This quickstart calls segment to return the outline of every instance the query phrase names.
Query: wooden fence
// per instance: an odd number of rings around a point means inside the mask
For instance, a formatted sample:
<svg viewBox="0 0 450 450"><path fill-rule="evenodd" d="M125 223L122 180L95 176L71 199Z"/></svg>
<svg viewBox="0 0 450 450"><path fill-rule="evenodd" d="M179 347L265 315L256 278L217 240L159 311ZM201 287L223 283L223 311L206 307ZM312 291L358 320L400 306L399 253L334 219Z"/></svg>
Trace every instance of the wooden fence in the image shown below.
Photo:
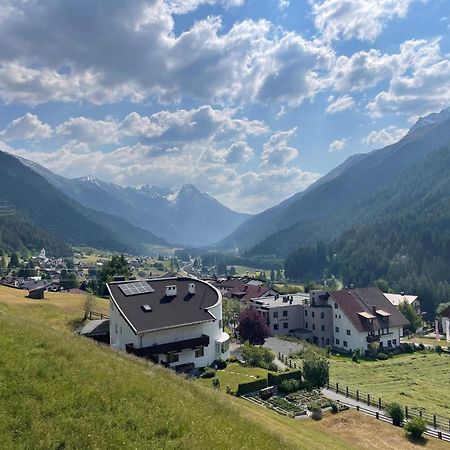
<svg viewBox="0 0 450 450"><path fill-rule="evenodd" d="M360 390L351 389L347 386L342 386L337 382L329 382L327 388L334 391L338 394L344 395L348 398L351 398L359 402L365 403L369 406L375 407L379 409L381 414L389 402L385 402L382 398L374 396L368 393L365 393ZM404 406L405 419L408 419L416 417L420 417L424 419L427 424L435 430L444 432L444 433L450 442L450 434L445 433L450 431L450 419L441 417L435 414L431 414L421 408L417 408L406 406Z"/></svg>

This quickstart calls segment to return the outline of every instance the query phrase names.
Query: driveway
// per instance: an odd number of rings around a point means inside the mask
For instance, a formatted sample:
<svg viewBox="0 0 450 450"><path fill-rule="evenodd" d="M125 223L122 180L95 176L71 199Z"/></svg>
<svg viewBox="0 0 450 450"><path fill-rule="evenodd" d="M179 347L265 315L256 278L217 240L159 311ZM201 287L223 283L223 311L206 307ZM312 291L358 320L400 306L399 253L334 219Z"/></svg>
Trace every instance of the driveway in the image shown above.
<svg viewBox="0 0 450 450"><path fill-rule="evenodd" d="M303 350L303 345L298 343L284 340L280 339L276 337L268 337L265 342L264 347L268 348L274 352L276 356L280 353L287 356L291 353L297 352Z"/></svg>

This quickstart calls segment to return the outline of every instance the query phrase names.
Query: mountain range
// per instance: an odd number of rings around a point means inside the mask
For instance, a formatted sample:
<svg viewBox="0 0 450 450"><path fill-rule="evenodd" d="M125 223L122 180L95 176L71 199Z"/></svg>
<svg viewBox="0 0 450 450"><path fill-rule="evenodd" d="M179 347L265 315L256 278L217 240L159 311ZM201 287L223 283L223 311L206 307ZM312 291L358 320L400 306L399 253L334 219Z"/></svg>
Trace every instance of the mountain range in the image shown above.
<svg viewBox="0 0 450 450"><path fill-rule="evenodd" d="M377 210L370 206L365 199L368 195L382 189L404 171L433 152L448 144L450 140L450 109L419 119L406 136L396 143L367 154L354 155L338 167L312 185L305 191L297 194L278 205L252 217L219 243L221 249L236 249L248 255L285 256L297 247L314 243L320 240L329 242L357 223L362 223L377 215Z"/></svg>
<svg viewBox="0 0 450 450"><path fill-rule="evenodd" d="M133 225L148 231L170 243L187 246L200 246L211 245L230 233L251 216L236 212L223 205L206 193L202 193L194 186L190 184L182 186L179 191L148 185L137 187L123 187L113 183L103 181L93 176L69 179L56 174L40 165L28 160L21 158L22 163L39 174L60 191L83 206L125 219Z"/></svg>

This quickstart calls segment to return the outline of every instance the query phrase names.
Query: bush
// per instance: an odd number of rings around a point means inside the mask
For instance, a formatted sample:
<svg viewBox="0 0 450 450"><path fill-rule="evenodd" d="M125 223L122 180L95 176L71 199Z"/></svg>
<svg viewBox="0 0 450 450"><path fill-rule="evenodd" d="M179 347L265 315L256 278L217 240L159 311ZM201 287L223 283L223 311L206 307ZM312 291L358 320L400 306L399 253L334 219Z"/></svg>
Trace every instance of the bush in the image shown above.
<svg viewBox="0 0 450 450"><path fill-rule="evenodd" d="M436 345L435 348L436 354L437 352L440 356L442 354L443 350L441 345Z"/></svg>
<svg viewBox="0 0 450 450"><path fill-rule="evenodd" d="M269 365L274 361L275 357L274 353L268 349L258 346L253 346L249 344L244 344L242 351L242 356L247 365L254 367L261 367L259 368L269 369Z"/></svg>
<svg viewBox="0 0 450 450"><path fill-rule="evenodd" d="M206 368L203 372L201 376L201 378L211 378L215 377L216 373L216 370L212 368Z"/></svg>
<svg viewBox="0 0 450 450"><path fill-rule="evenodd" d="M271 385L279 385L285 380L295 379L296 380L301 381L301 371L299 370L295 370L293 371L288 371L284 373L278 374L276 374L268 373L268 384Z"/></svg>
<svg viewBox="0 0 450 450"><path fill-rule="evenodd" d="M425 347L423 343L420 343L419 346L419 350L421 351L425 350Z"/></svg>
<svg viewBox="0 0 450 450"><path fill-rule="evenodd" d="M360 350L358 349L354 351L352 355L352 361L356 363L360 362L359 361L360 355Z"/></svg>
<svg viewBox="0 0 450 450"><path fill-rule="evenodd" d="M217 370L222 370L226 368L227 366L227 362L221 359L218 359L213 362L212 367L216 369Z"/></svg>
<svg viewBox="0 0 450 450"><path fill-rule="evenodd" d="M273 362L269 364L267 368L269 371L276 372L278 371L278 367L275 362Z"/></svg>
<svg viewBox="0 0 450 450"><path fill-rule="evenodd" d="M390 357L388 355L382 352L381 352L377 354L377 359L380 360L386 360Z"/></svg>
<svg viewBox="0 0 450 450"><path fill-rule="evenodd" d="M317 402L312 402L307 405L308 409L312 412L316 411L320 411L321 409L321 405Z"/></svg>
<svg viewBox="0 0 450 450"><path fill-rule="evenodd" d="M265 377L264 379L260 379L252 381L245 383L239 383L237 391L235 395L240 396L251 393L256 392L268 387L267 380Z"/></svg>
<svg viewBox="0 0 450 450"><path fill-rule="evenodd" d="M220 381L217 377L213 378L212 383L212 387L216 389L219 389L220 387Z"/></svg>
<svg viewBox="0 0 450 450"><path fill-rule="evenodd" d="M228 362L230 363L234 363L239 362L239 359L235 356L231 356L228 358Z"/></svg>
<svg viewBox="0 0 450 450"><path fill-rule="evenodd" d="M404 414L403 409L398 403L391 403L387 405L386 410L387 414L392 418L393 425L397 426L401 426L403 422L404 418Z"/></svg>
<svg viewBox="0 0 450 450"><path fill-rule="evenodd" d="M289 379L287 380L283 380L279 386L278 389L282 392L286 393L290 393L298 391L300 387L300 382L297 380L293 379Z"/></svg>
<svg viewBox="0 0 450 450"><path fill-rule="evenodd" d="M404 427L407 434L409 434L412 438L416 439L420 439L425 431L426 431L427 427L425 420L420 417L415 417L406 423Z"/></svg>
<svg viewBox="0 0 450 450"><path fill-rule="evenodd" d="M338 405L337 403L333 402L331 405L331 409L333 413L338 413L339 410Z"/></svg>
<svg viewBox="0 0 450 450"><path fill-rule="evenodd" d="M303 373L304 379L308 389L320 388L326 385L329 379L329 361L325 358L314 352L307 352L304 359L303 364Z"/></svg>
<svg viewBox="0 0 450 450"><path fill-rule="evenodd" d="M404 348L405 353L414 353L415 349L415 345L413 344L408 343L404 343L403 346L403 350Z"/></svg>

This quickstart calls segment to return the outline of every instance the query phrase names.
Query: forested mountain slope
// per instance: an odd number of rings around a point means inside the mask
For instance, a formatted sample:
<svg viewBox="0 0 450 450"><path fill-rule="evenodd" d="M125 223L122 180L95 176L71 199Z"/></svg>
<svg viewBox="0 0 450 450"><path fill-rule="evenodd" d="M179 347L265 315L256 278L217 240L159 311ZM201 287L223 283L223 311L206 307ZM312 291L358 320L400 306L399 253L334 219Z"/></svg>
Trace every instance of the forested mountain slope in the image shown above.
<svg viewBox="0 0 450 450"><path fill-rule="evenodd" d="M242 251L261 243L248 253L254 255L284 255L293 246L305 244L321 239L330 240L340 232L350 227L354 222L353 216L348 216L338 223L338 229L326 223L346 208L363 204L362 199L369 194L383 188L385 184L398 177L400 172L425 156L450 142L450 114L448 109L419 120L406 136L397 143L363 156L358 155L354 160L344 165L337 175L325 182L318 183L307 192L301 193L289 200L286 208L273 207L270 220L266 220L270 210L256 216L240 227L223 242Z"/></svg>
<svg viewBox="0 0 450 450"><path fill-rule="evenodd" d="M450 299L450 145L435 152L413 166L401 172L382 191L363 198L367 208L377 212L365 223L353 226L334 241L328 244L321 243L308 247L302 247L288 256L285 264L287 275L292 278L299 279L320 278L331 274L342 277L347 285L366 286L373 284L376 280L384 279L393 290L419 294L425 302L424 310L433 313L437 304Z"/></svg>
<svg viewBox="0 0 450 450"><path fill-rule="evenodd" d="M67 197L50 184L47 180L20 162L16 157L0 151L0 200L14 207L23 218L40 228L66 242L73 245L84 245L111 250L138 253L142 252L145 244L152 245L164 245L165 242L146 231L133 226L124 220L85 208ZM7 232L5 221L3 233Z"/></svg>

